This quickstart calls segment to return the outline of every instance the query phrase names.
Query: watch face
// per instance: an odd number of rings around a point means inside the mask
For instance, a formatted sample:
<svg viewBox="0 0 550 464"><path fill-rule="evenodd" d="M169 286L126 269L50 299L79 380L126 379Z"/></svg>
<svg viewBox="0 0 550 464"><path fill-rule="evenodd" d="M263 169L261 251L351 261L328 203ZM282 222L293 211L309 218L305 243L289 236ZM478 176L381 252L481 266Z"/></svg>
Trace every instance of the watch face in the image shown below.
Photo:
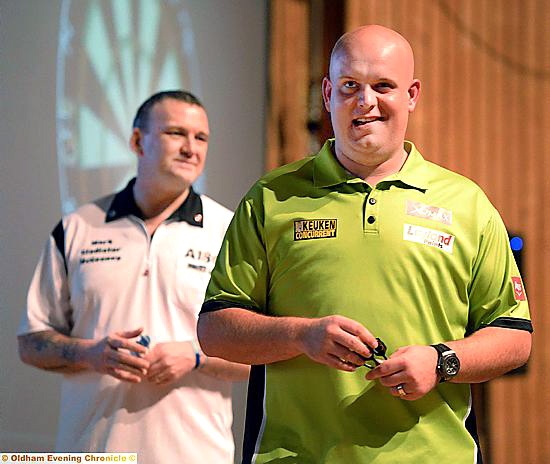
<svg viewBox="0 0 550 464"><path fill-rule="evenodd" d="M450 356L444 359L444 366L443 366L446 376L451 377L457 374L459 370L460 366L460 363L458 359L455 355Z"/></svg>

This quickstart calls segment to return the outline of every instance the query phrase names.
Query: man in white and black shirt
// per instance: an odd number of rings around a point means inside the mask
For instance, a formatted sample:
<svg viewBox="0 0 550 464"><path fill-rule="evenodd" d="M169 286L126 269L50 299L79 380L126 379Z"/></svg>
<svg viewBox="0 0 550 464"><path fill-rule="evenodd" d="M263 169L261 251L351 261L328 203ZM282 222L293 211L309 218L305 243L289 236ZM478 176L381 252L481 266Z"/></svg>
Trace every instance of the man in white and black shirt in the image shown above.
<svg viewBox="0 0 550 464"><path fill-rule="evenodd" d="M232 434L231 381L247 379L249 366L204 356L196 340L197 318L212 268L226 228L232 216L231 212L208 197L195 193L192 186L203 170L208 147L209 127L205 108L192 94L181 90L156 93L142 104L135 117L130 145L138 159L137 177L122 191L85 205L62 219L49 238L30 285L27 308L18 332L20 354L23 361L39 368L64 374L56 450L67 452L137 452L140 464L177 463L232 463L234 448ZM141 334L151 337L149 349L136 342Z"/></svg>

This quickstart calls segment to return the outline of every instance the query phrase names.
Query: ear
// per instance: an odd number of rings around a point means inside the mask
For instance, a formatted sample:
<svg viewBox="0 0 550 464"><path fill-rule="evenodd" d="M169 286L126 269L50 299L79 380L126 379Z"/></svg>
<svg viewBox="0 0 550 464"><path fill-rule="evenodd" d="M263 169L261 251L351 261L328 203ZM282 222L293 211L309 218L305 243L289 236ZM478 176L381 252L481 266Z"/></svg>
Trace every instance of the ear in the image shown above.
<svg viewBox="0 0 550 464"><path fill-rule="evenodd" d="M409 100L409 111L411 114L414 110L418 101L420 94L421 85L420 80L416 79L414 79L411 85L408 90Z"/></svg>
<svg viewBox="0 0 550 464"><path fill-rule="evenodd" d="M138 128L134 128L131 135L129 142L130 149L135 153L138 157L143 156L143 152L141 144L142 136L141 130Z"/></svg>
<svg viewBox="0 0 550 464"><path fill-rule="evenodd" d="M322 84L322 92L323 100L326 111L330 113L330 101L332 90L332 84L329 78L325 76L323 79Z"/></svg>

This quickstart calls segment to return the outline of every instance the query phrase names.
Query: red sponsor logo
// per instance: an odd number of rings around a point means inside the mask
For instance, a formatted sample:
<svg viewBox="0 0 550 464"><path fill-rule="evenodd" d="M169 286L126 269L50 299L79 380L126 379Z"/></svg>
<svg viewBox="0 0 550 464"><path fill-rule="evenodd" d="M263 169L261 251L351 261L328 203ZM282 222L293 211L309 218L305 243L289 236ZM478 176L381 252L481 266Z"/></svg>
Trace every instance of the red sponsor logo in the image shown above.
<svg viewBox="0 0 550 464"><path fill-rule="evenodd" d="M513 288L516 301L525 301L526 299L526 295L524 289L523 284L520 277L512 277Z"/></svg>

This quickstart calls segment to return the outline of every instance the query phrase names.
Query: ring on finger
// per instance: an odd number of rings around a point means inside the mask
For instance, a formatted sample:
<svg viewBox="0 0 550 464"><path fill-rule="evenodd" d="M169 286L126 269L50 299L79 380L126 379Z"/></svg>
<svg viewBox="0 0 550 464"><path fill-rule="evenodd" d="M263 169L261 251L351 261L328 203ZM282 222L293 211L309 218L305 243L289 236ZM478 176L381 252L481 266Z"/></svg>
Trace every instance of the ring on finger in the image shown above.
<svg viewBox="0 0 550 464"><path fill-rule="evenodd" d="M395 387L397 393L402 397L406 396L407 394L404 389L404 385L402 384L400 384Z"/></svg>

